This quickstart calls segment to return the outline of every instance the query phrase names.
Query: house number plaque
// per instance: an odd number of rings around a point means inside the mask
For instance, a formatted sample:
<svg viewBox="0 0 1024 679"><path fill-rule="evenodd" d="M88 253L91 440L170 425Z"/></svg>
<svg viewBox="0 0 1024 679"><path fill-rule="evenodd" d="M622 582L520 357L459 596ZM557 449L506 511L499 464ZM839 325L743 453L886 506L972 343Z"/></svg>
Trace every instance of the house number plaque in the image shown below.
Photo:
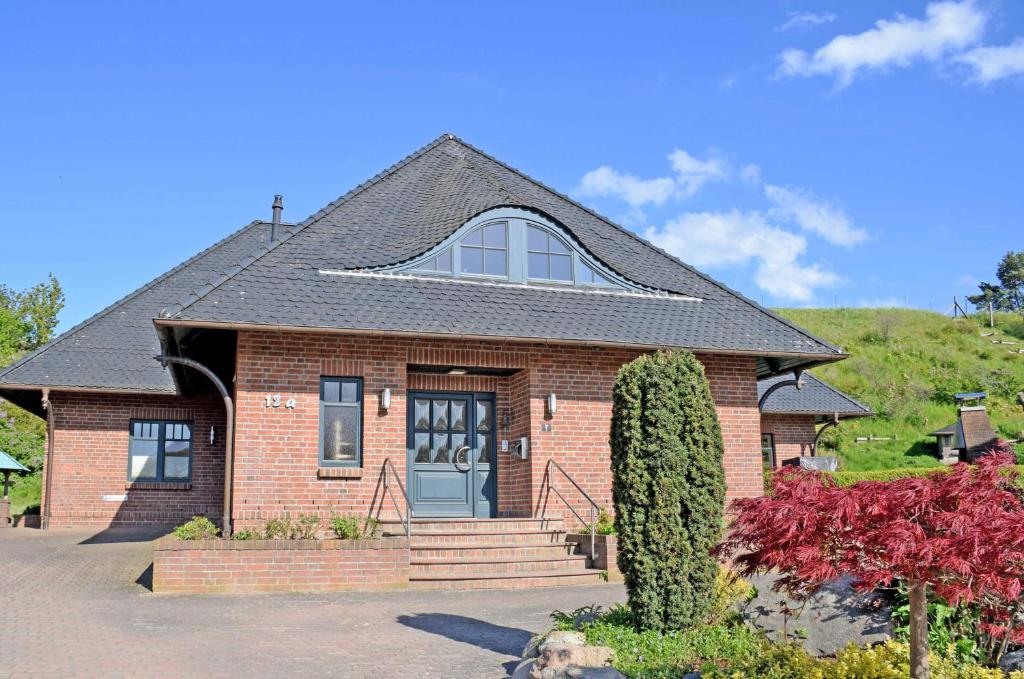
<svg viewBox="0 0 1024 679"><path fill-rule="evenodd" d="M278 408L282 406L288 409L294 409L297 404L295 398L290 398L284 401L283 402L280 395L268 395L265 398L265 406L268 408Z"/></svg>

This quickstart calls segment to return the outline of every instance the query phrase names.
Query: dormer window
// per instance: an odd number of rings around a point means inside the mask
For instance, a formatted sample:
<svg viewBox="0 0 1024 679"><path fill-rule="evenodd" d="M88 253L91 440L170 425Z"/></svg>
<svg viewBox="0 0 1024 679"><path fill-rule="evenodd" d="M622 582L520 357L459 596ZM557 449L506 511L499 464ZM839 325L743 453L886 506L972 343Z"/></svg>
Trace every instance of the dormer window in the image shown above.
<svg viewBox="0 0 1024 679"><path fill-rule="evenodd" d="M527 260L528 278L532 280L542 280L566 282L573 282L572 253L568 246L548 230L532 225L527 225Z"/></svg>
<svg viewBox="0 0 1024 679"><path fill-rule="evenodd" d="M567 231L536 213L520 208L495 208L478 215L429 251L412 261L393 267L383 267L384 271L424 274L442 277L500 279L509 283L543 286L601 288L610 291L657 292L632 283L600 263L581 246Z"/></svg>
<svg viewBox="0 0 1024 679"><path fill-rule="evenodd" d="M499 222L486 225L472 231L462 239L460 247L461 261L460 271L464 274L506 277L508 273L507 255L508 251L508 232L507 223Z"/></svg>

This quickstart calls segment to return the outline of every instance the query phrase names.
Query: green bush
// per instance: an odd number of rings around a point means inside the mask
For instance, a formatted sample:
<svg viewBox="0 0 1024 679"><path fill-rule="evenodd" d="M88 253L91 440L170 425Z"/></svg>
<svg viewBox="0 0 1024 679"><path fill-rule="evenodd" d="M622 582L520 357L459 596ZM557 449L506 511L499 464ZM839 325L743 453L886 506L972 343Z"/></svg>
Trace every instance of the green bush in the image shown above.
<svg viewBox="0 0 1024 679"><path fill-rule="evenodd" d="M347 540L368 539L376 536L379 529L379 521L371 517L360 518L355 516L342 516L332 518L331 525L331 529L338 539Z"/></svg>
<svg viewBox="0 0 1024 679"><path fill-rule="evenodd" d="M261 534L257 531L249 529L245 529L235 532L232 536L232 540L241 541L255 540L261 538Z"/></svg>
<svg viewBox="0 0 1024 679"><path fill-rule="evenodd" d="M36 516L40 515L41 511L41 505L38 503L34 503L23 508L23 509L20 513L26 516Z"/></svg>
<svg viewBox="0 0 1024 679"><path fill-rule="evenodd" d="M861 481L889 481L904 478L925 476L934 473L947 473L951 467L914 467L867 471L848 471L824 472L829 476L840 486L850 486ZM1016 470L1021 476L1017 481L1017 486L1024 489L1024 465L1017 465Z"/></svg>
<svg viewBox="0 0 1024 679"><path fill-rule="evenodd" d="M311 540L318 539L318 533L321 521L317 515L313 514L301 515L295 520L288 516L269 519L265 524L262 537L268 539L296 540L300 539Z"/></svg>
<svg viewBox="0 0 1024 679"><path fill-rule="evenodd" d="M753 586L734 571L722 565L716 578L710 606L705 616L704 623L710 625L720 624L728 620L733 614L734 608L740 603L748 599L753 592Z"/></svg>
<svg viewBox="0 0 1024 679"><path fill-rule="evenodd" d="M671 351L644 355L620 368L614 388L611 439L615 528L619 537L618 564L624 576L634 623L642 629L683 629L702 619L711 603L719 563L709 554L721 536L724 495L723 445L719 423L703 367L690 351Z"/></svg>
<svg viewBox="0 0 1024 679"><path fill-rule="evenodd" d="M174 530L174 535L180 540L203 540L216 538L220 536L220 529L215 526L207 517L201 516L193 516L190 520L178 526Z"/></svg>

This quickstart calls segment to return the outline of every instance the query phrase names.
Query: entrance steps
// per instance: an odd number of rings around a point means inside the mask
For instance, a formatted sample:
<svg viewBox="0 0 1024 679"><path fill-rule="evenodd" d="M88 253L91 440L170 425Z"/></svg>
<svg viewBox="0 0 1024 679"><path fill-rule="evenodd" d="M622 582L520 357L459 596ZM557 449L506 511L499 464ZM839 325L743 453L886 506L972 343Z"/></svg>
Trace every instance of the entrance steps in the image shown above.
<svg viewBox="0 0 1024 679"><path fill-rule="evenodd" d="M589 558L584 554L577 554L578 544L567 541L561 519L413 519L410 564L410 583L412 587L422 589L471 589L536 587L603 583L603 572L589 567ZM404 526L399 522L387 522L382 525L384 535L404 535Z"/></svg>

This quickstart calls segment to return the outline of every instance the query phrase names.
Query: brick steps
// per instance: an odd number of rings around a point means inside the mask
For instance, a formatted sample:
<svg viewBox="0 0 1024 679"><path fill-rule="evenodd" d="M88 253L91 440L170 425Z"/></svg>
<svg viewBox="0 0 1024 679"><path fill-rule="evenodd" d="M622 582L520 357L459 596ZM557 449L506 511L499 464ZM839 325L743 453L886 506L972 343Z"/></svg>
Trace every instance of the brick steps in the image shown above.
<svg viewBox="0 0 1024 679"><path fill-rule="evenodd" d="M603 581L602 572L588 567L588 557L575 553L577 545L568 541L560 519L421 519L413 520L410 559L410 583L412 587L422 589L469 589L538 587L597 583ZM384 524L384 533L404 535L404 526L396 522Z"/></svg>
<svg viewBox="0 0 1024 679"><path fill-rule="evenodd" d="M565 533L561 531L481 531L477 532L457 531L428 531L418 532L414 530L411 538L413 547L454 544L483 546L492 545L504 545L550 543L564 543Z"/></svg>
<svg viewBox="0 0 1024 679"><path fill-rule="evenodd" d="M413 546L411 555L413 559L441 559L458 558L467 560L485 558L522 558L527 559L533 557L549 555L566 555L575 553L576 543L565 542L561 543L549 542L539 543L521 543L513 545L493 544L489 545L469 544L456 544Z"/></svg>
<svg viewBox="0 0 1024 679"><path fill-rule="evenodd" d="M531 556L512 558L449 558L439 559L435 558L425 559L413 558L410 564L410 573L412 577L420 575L430 575L439 573L452 574L472 574L483 571L495 574L560 570L587 569L587 560L585 555L560 555L556 556Z"/></svg>
<svg viewBox="0 0 1024 679"><path fill-rule="evenodd" d="M448 577L431 576L427 577L410 575L410 587L417 589L460 589L528 588L596 584L604 582L603 572L591 569L572 570L529 571L499 574L486 572L452 574Z"/></svg>

